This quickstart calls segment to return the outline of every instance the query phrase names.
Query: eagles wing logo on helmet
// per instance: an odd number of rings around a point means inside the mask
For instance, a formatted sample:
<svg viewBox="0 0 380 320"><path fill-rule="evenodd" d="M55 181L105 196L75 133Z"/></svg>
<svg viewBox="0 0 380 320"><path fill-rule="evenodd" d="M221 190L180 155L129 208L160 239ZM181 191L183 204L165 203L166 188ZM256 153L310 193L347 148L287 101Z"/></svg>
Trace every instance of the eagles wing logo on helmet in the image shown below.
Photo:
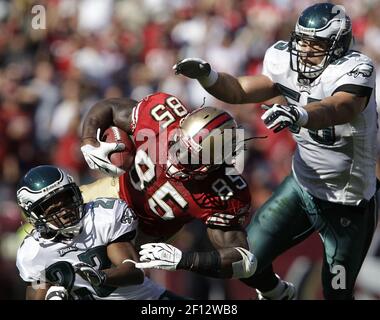
<svg viewBox="0 0 380 320"><path fill-rule="evenodd" d="M364 76L362 77L367 77L367 78L371 76L373 72L373 68L374 69L372 65L364 63L358 65L349 72L348 75L353 77L356 78L360 75Z"/></svg>
<svg viewBox="0 0 380 320"><path fill-rule="evenodd" d="M289 43L290 61L290 66L292 70L297 72L302 78L316 79L327 67L332 62L346 54L352 45L352 30L351 21L348 15L346 15L344 7L340 5L334 5L330 3L317 3L307 8L303 11L298 19L294 30L291 35ZM310 47L316 49L310 50Z"/></svg>
<svg viewBox="0 0 380 320"><path fill-rule="evenodd" d="M20 180L19 187L17 191L17 201L24 213L27 219L35 228L42 238L49 239L53 239L59 234L65 237L72 237L79 233L82 226L83 206L83 199L79 188L70 176L58 167L47 165L43 165L33 168Z"/></svg>

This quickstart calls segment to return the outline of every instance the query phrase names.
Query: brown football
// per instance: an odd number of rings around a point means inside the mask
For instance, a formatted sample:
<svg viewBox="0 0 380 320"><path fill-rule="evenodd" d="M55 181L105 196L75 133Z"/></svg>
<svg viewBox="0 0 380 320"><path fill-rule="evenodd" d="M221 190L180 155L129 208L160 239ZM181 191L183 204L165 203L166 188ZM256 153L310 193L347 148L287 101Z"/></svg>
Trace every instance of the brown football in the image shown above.
<svg viewBox="0 0 380 320"><path fill-rule="evenodd" d="M114 143L112 142L121 143L125 144L125 149L122 151L117 151L110 153L109 158L112 164L126 171L128 171L133 163L135 154L135 146L133 142L127 133L123 130L117 127L113 126L105 130L102 140L109 143Z"/></svg>

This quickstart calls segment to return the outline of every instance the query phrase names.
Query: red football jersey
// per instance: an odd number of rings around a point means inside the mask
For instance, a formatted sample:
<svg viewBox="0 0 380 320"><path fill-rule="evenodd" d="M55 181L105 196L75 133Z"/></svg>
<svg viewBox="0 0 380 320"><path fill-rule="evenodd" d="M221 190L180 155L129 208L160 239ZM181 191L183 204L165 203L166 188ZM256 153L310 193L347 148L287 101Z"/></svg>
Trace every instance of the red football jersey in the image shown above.
<svg viewBox="0 0 380 320"><path fill-rule="evenodd" d="M136 143L137 150L135 158L135 162L130 171L119 178L120 188L120 197L131 204L139 218L139 226L145 234L156 237L170 237L180 230L183 225L193 219L201 219L206 225L226 228L240 226L249 214L250 202L250 194L248 186L244 179L238 175L226 175L223 167L209 174L206 179L182 181L168 177L166 173L166 166L162 165L162 161L167 161L167 149L165 145L173 129L178 128L179 122L188 112L185 106L176 97L162 93L157 93L149 96L138 103L133 112L133 137Z"/></svg>

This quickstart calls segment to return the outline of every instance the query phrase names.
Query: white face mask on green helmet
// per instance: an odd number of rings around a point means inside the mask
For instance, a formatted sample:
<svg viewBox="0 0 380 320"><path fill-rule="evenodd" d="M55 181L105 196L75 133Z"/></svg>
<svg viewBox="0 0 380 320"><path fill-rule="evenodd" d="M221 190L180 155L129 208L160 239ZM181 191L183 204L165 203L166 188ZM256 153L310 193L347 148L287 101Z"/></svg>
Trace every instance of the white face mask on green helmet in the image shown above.
<svg viewBox="0 0 380 320"><path fill-rule="evenodd" d="M61 235L67 238L71 238L79 234L82 225L81 221L83 213L83 199L79 188L70 176L62 170L54 166L45 165L32 168L21 180L17 192L17 202L22 209L26 217L28 222L32 224L41 237L47 239L54 239L56 236Z"/></svg>
<svg viewBox="0 0 380 320"><path fill-rule="evenodd" d="M346 54L352 45L352 30L350 18L346 15L344 7L339 5L334 5L330 3L319 3L309 7L303 11L296 24L294 32L293 31L289 42L290 60L291 69L298 72L299 76L305 78L313 79L319 76L329 64ZM300 44L302 42L315 43L326 49L313 52L306 52L302 50ZM305 63L305 56L311 57L322 57L321 61L317 64Z"/></svg>

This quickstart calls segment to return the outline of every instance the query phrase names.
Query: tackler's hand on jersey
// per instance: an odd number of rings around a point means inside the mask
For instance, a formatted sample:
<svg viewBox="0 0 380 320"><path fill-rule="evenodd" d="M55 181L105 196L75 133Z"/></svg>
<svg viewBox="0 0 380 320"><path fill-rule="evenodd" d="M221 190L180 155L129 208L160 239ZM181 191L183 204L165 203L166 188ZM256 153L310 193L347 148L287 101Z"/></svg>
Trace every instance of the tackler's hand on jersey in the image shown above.
<svg viewBox="0 0 380 320"><path fill-rule="evenodd" d="M302 126L306 124L308 120L308 115L306 110L293 105L287 106L282 105L278 104L274 104L271 108L265 105L262 106L263 109L267 110L261 117L261 118L268 129L272 129L276 133L280 131L289 126L294 125Z"/></svg>
<svg viewBox="0 0 380 320"><path fill-rule="evenodd" d="M99 287L99 286L103 285L106 279L106 275L105 272L96 269L86 263L80 263L82 262L73 265L76 274L77 274L82 278L88 282L93 286Z"/></svg>
<svg viewBox="0 0 380 320"><path fill-rule="evenodd" d="M117 151L122 151L125 147L123 143L110 143L104 142L100 140L100 128L97 131L97 141L99 142L99 146L96 147L89 144L87 144L81 147L81 150L88 165L92 169L98 170L108 175L114 176L118 176L122 175L125 171L112 164L109 158L110 153Z"/></svg>
<svg viewBox="0 0 380 320"><path fill-rule="evenodd" d="M182 257L182 251L173 246L165 243L148 243L141 246L140 257L141 262L136 264L136 268L151 268L162 269L171 271L177 269L177 266L180 261Z"/></svg>

